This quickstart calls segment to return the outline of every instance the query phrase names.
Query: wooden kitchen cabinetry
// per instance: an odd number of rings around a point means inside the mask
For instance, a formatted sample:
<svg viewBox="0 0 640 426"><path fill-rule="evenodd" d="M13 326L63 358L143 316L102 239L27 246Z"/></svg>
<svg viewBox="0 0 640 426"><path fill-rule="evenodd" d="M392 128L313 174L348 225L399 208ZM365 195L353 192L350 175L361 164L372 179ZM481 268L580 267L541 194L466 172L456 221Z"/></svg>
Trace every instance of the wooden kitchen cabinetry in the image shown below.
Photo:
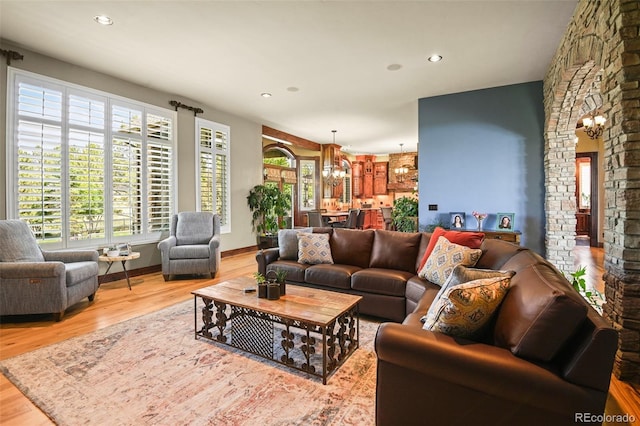
<svg viewBox="0 0 640 426"><path fill-rule="evenodd" d="M373 195L387 195L388 162L374 162L374 167Z"/></svg>
<svg viewBox="0 0 640 426"><path fill-rule="evenodd" d="M372 156L365 156L363 176L363 192L362 196L365 198L369 198L373 197L374 170L374 164Z"/></svg>
<svg viewBox="0 0 640 426"><path fill-rule="evenodd" d="M363 229L383 229L384 227L381 212L379 209L365 209L365 217L363 225Z"/></svg>
<svg viewBox="0 0 640 426"><path fill-rule="evenodd" d="M364 192L363 183L364 185L363 176L363 162L359 161L354 161L351 166L352 166L353 197L362 197Z"/></svg>

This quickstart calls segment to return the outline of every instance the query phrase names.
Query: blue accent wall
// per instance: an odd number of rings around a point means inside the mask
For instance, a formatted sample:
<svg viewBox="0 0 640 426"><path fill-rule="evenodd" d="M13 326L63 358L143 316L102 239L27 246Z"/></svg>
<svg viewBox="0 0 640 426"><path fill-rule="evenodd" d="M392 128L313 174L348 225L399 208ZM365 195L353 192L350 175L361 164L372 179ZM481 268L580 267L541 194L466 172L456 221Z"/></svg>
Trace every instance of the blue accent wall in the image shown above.
<svg viewBox="0 0 640 426"><path fill-rule="evenodd" d="M421 228L440 221L448 225L450 212L466 212L466 228L476 228L476 220L470 214L474 210L490 214L483 224L484 229L496 229L498 212L515 213L515 229L522 232L522 244L544 256L544 166L543 161L544 137L543 83L533 82L420 99L419 107L419 215ZM438 211L428 211L428 204L437 204Z"/></svg>

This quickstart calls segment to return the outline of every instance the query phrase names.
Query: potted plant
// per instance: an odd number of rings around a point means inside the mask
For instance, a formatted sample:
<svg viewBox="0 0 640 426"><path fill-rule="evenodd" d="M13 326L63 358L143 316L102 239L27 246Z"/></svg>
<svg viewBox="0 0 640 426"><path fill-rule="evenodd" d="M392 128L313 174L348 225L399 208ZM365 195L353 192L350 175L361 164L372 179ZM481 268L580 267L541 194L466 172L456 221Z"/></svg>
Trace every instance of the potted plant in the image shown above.
<svg viewBox="0 0 640 426"><path fill-rule="evenodd" d="M267 287L266 285L267 281L265 276L258 272L254 272L253 276L256 281L256 282L258 289L258 297L261 298L266 298Z"/></svg>
<svg viewBox="0 0 640 426"><path fill-rule="evenodd" d="M401 232L417 232L418 228L417 224L418 210L418 199L404 196L395 200L394 203L394 207L392 211L392 218L395 229Z"/></svg>
<svg viewBox="0 0 640 426"><path fill-rule="evenodd" d="M256 185L251 189L247 198L247 202L252 214L252 226L258 235L258 241L259 247L263 242L260 237L268 236L271 241L275 238L274 236L280 228L286 226L283 217L287 215L291 207L291 202L288 196L273 185Z"/></svg>

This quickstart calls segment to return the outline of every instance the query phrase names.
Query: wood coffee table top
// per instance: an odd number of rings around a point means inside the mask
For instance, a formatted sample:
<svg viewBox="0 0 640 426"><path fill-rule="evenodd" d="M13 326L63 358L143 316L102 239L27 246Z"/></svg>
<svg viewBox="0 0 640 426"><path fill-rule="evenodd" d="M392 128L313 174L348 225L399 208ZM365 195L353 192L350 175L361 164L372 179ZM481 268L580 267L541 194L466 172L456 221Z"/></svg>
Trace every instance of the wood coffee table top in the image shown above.
<svg viewBox="0 0 640 426"><path fill-rule="evenodd" d="M265 298L257 298L257 285L255 279L245 276L222 282L218 284L193 291L194 295L233 305L271 314L294 320L302 320L307 323L323 326L327 326L339 316L350 309L360 301L363 297L354 295L287 284L286 289L286 295L282 296L277 300L269 300ZM255 292L245 294L244 289L249 287L256 288Z"/></svg>

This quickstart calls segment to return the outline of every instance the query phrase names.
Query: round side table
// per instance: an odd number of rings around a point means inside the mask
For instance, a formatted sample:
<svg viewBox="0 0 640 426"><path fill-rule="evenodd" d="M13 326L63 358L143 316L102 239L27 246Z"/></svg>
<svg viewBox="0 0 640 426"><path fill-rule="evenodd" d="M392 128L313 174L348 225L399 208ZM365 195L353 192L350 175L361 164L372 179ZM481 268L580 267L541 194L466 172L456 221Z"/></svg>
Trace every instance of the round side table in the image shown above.
<svg viewBox="0 0 640 426"><path fill-rule="evenodd" d="M128 272L126 268L126 261L136 259L140 257L140 252L132 252L128 255L112 256L103 255L105 254L99 256L99 261L108 262L108 267L103 276L107 275L113 263L117 261L121 261L122 265L127 281L128 286L131 291L130 279L129 278Z"/></svg>

